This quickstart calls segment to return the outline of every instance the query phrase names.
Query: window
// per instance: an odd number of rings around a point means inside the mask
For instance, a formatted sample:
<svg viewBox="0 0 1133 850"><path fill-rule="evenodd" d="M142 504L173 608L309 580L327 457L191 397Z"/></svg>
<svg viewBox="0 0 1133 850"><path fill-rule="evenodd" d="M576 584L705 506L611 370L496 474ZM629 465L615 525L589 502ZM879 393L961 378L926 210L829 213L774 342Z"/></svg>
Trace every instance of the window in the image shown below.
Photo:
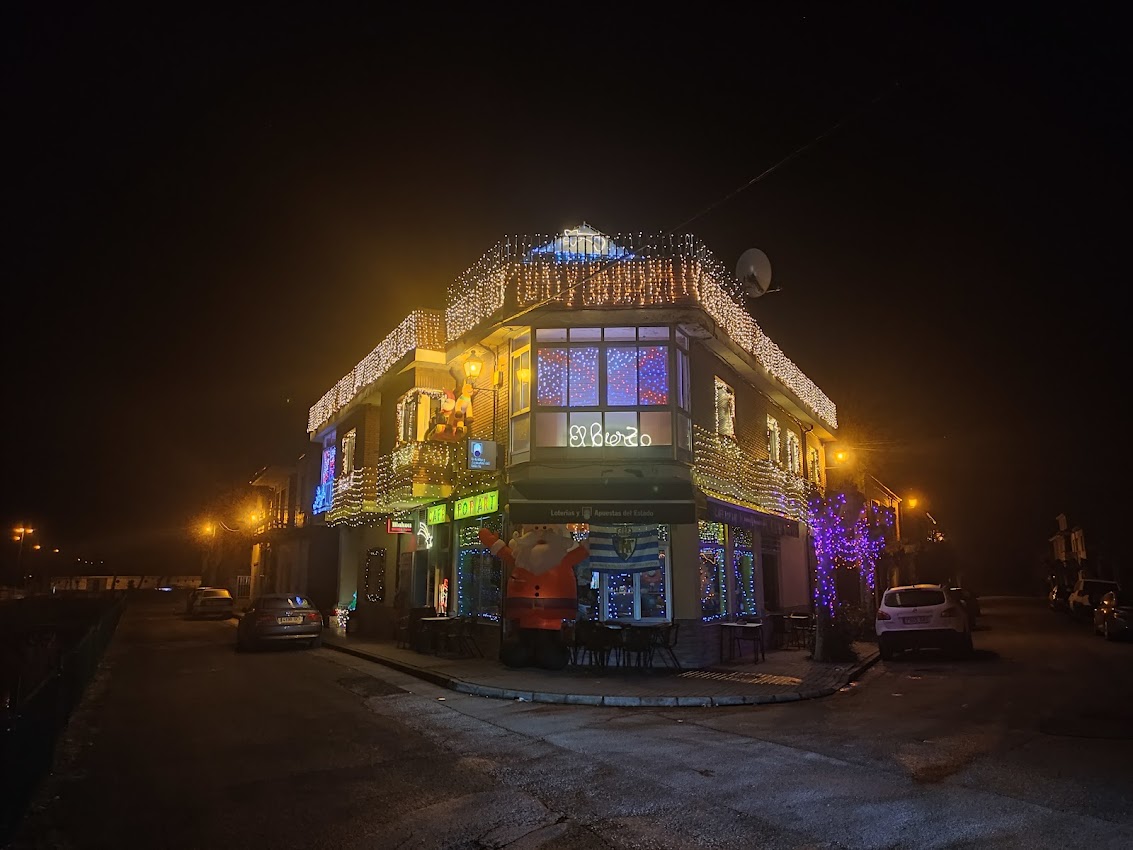
<svg viewBox="0 0 1133 850"><path fill-rule="evenodd" d="M530 411L532 400L531 392L533 373L532 369L531 336L529 332L524 332L511 341L511 355L510 412L511 416L510 429L510 463L519 463L528 461L531 445L531 416Z"/></svg>
<svg viewBox="0 0 1133 850"><path fill-rule="evenodd" d="M808 476L809 480L815 483L819 483L821 469L818 449L813 447L808 450Z"/></svg>
<svg viewBox="0 0 1133 850"><path fill-rule="evenodd" d="M354 460L356 440L357 436L356 429L351 429L342 439L342 460L341 475L346 475L351 474L354 470Z"/></svg>
<svg viewBox="0 0 1133 850"><path fill-rule="evenodd" d="M676 444L679 450L686 452L691 455L693 449L692 442L691 411L691 376L689 361L688 337L678 331L676 337L677 394L678 400Z"/></svg>
<svg viewBox="0 0 1133 850"><path fill-rule="evenodd" d="M397 403L396 409L397 423L397 440L399 445L407 442L422 441L426 440L431 426L440 412L443 393L441 391L414 389L401 398Z"/></svg>
<svg viewBox="0 0 1133 850"><path fill-rule="evenodd" d="M578 568L579 619L590 619L609 622L624 621L668 621L672 615L668 605L669 587L669 575L667 567L670 549L670 529L668 525L657 525L659 569L622 573L595 571L589 568L590 560L583 561ZM589 526L580 524L571 528L576 539L585 540L589 537Z"/></svg>
<svg viewBox="0 0 1133 850"><path fill-rule="evenodd" d="M698 526L700 542L699 547L699 573L701 592L702 620L710 620L718 618L727 613L726 594L726 581L724 537L724 527L723 523L699 521Z"/></svg>
<svg viewBox="0 0 1133 850"><path fill-rule="evenodd" d="M767 449L770 462L776 465L781 465L781 431L779 423L773 417L767 416Z"/></svg>
<svg viewBox="0 0 1133 850"><path fill-rule="evenodd" d="M715 406L716 432L722 436L735 437L735 395L733 389L718 377L715 377Z"/></svg>
<svg viewBox="0 0 1133 850"><path fill-rule="evenodd" d="M536 330L535 446L581 448L664 446L673 445L672 413L666 409L672 402L669 327L618 327L604 328L540 329Z"/></svg>
<svg viewBox="0 0 1133 850"><path fill-rule="evenodd" d="M797 474L801 472L801 456L800 441L798 435L792 432L788 432L786 436L787 452L787 469L793 473Z"/></svg>
<svg viewBox="0 0 1133 850"><path fill-rule="evenodd" d="M753 532L749 529L729 526L732 544L733 576L737 593L738 614L756 617L759 613L756 592L756 566L753 548Z"/></svg>

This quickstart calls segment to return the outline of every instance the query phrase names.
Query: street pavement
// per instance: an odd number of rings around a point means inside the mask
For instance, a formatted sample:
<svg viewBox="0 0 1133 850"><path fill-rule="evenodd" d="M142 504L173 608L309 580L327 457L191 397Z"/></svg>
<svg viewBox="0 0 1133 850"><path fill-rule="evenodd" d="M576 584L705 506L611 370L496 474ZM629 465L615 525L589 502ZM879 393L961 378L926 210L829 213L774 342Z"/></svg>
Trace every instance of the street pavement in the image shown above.
<svg viewBox="0 0 1133 850"><path fill-rule="evenodd" d="M819 663L810 660L810 651L804 648L772 649L755 661L751 650L703 669L674 669L657 657L652 668L608 666L604 669L580 665L554 672L533 667L510 670L495 659L424 653L398 647L397 642L327 633L323 643L331 648L382 664L452 690L472 695L544 703L628 707L699 707L766 704L824 697L835 693L879 659L875 643L855 642L856 661Z"/></svg>
<svg viewBox="0 0 1133 850"><path fill-rule="evenodd" d="M406 672L327 648L235 654L233 622L186 622L170 607L131 605L90 693L69 727L58 766L13 848L113 848L310 847L443 848L1044 848L1133 846L1133 729L1128 722L1133 686L1133 644L1110 644L1037 600L983 599L986 616L969 663L927 653L898 662L880 662L830 696L778 705L628 708L489 699L442 687Z"/></svg>

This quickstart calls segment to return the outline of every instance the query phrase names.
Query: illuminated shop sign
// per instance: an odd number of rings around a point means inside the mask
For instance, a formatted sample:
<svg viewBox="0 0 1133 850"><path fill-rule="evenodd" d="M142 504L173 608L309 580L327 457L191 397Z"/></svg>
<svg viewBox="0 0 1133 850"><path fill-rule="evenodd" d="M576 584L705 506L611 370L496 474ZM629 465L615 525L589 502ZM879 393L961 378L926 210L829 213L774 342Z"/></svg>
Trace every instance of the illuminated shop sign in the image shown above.
<svg viewBox="0 0 1133 850"><path fill-rule="evenodd" d="M387 519L387 533L394 534L413 534L413 525L411 520L405 520L395 519L391 517Z"/></svg>
<svg viewBox="0 0 1133 850"><path fill-rule="evenodd" d="M639 431L637 427L630 425L608 429L604 429L601 423L593 422L589 426L576 424L570 426L569 443L570 447L624 446L630 447L647 446L652 445L652 439L650 435Z"/></svg>
<svg viewBox="0 0 1133 850"><path fill-rule="evenodd" d="M454 504L454 519L459 520L497 512L499 508L499 492L495 490L458 500Z"/></svg>
<svg viewBox="0 0 1133 850"><path fill-rule="evenodd" d="M423 522L419 522L418 525L417 535L422 541L425 549L431 548L434 538L433 534L427 524Z"/></svg>
<svg viewBox="0 0 1133 850"><path fill-rule="evenodd" d="M435 525L444 523L448 521L447 508L447 504L442 504L427 507L427 525Z"/></svg>

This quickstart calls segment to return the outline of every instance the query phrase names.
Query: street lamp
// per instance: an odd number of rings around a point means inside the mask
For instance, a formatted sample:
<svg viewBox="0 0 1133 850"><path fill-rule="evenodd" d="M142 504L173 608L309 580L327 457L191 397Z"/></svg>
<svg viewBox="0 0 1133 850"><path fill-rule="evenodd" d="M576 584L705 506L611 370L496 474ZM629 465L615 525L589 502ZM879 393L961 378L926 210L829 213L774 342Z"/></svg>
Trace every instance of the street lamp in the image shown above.
<svg viewBox="0 0 1133 850"><path fill-rule="evenodd" d="M465 360L463 364L463 370L466 377L473 381L480 375L483 368L484 362L477 354L474 350Z"/></svg>
<svg viewBox="0 0 1133 850"><path fill-rule="evenodd" d="M29 534L34 533L34 529L30 527L25 527L21 526L14 529L14 531L17 536L16 538L19 542L19 547L17 561L17 571L23 581L22 564L22 554L25 537Z"/></svg>

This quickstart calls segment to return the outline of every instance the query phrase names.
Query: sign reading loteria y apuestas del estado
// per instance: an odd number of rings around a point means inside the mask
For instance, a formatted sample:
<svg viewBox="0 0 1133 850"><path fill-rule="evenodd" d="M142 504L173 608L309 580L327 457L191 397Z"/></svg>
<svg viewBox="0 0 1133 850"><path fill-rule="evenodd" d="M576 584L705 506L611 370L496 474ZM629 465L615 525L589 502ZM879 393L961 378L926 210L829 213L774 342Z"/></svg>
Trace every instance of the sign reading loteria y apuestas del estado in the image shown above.
<svg viewBox="0 0 1133 850"><path fill-rule="evenodd" d="M499 508L498 489L458 500L454 504L454 519L458 520L497 512Z"/></svg>

